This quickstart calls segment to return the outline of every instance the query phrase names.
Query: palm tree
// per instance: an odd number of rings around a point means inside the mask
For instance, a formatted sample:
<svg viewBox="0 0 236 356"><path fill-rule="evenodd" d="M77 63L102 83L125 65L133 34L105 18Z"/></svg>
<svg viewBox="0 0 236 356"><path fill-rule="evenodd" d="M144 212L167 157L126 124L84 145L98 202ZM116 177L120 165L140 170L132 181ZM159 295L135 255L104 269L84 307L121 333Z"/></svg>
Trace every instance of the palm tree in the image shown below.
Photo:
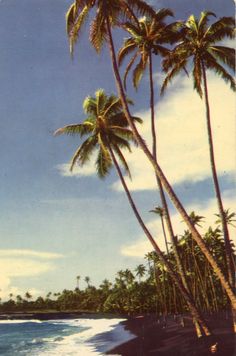
<svg viewBox="0 0 236 356"><path fill-rule="evenodd" d="M226 69L226 66L235 71L235 49L215 44L225 38L234 38L235 20L231 17L223 17L208 26L209 16L216 16L211 12L202 12L199 20L192 14L183 26L179 33L182 35L181 42L177 44L173 51L163 63L163 67L168 73L162 87L162 94L172 78L182 70L186 70L187 63L192 59L192 72L194 88L201 97L204 96L206 111L206 117L210 162L214 186L223 233L225 241L225 252L228 269L228 276L230 284L234 288L235 282L234 277L233 256L233 252L231 248L229 233L218 180L214 152L214 145L211 125L210 108L208 93L207 78L206 71L210 70L221 76L224 80L230 84L231 89L236 90L234 79Z"/></svg>
<svg viewBox="0 0 236 356"><path fill-rule="evenodd" d="M88 117L84 120L82 124L69 125L59 129L55 133L56 135L60 134L79 135L83 137L84 135L89 136L79 147L72 158L71 167L71 171L77 162L81 165L85 164L89 160L96 148L98 151L96 162L97 173L100 178L104 178L109 172L113 163L127 196L128 200L135 215L142 229L158 255L160 259L181 291L195 320L198 321L206 335L210 335L210 331L198 310L197 310L191 297L172 267L161 251L142 219L133 200L128 188L117 160L116 155L127 172L130 174L128 166L121 149L125 148L130 150L129 140L133 139L132 133L128 127L128 123L122 109L121 100L113 95L107 96L104 91L100 89L95 93L95 97L88 96L84 102L84 110ZM121 277L126 277L126 271L122 271ZM131 117L135 121L141 121L137 117Z"/></svg>
<svg viewBox="0 0 236 356"><path fill-rule="evenodd" d="M135 19L133 22L126 22L123 27L131 36L124 43L118 54L118 63L120 66L126 56L134 52L134 54L127 66L124 77L124 86L126 89L126 77L138 57L141 57L133 72L133 84L136 90L143 73L149 66L150 99L151 119L152 145L152 154L156 162L157 160L157 145L155 121L154 94L153 75L153 61L152 59L153 53L163 56L166 56L170 50L163 46L163 44L170 43L174 43L178 36L175 30L176 23L174 23L167 25L164 22L167 16L173 16L171 9L162 9L156 12L155 17L149 18L145 17L140 20ZM162 206L162 215L161 217L162 227L164 227L162 218L164 217L173 248L179 272L186 289L188 289L185 272L182 266L178 251L177 238L174 233L172 224L167 203L161 182L157 174L156 175L157 184L159 189ZM165 230L163 229L167 252L168 252Z"/></svg>
<svg viewBox="0 0 236 356"><path fill-rule="evenodd" d="M145 266L143 264L139 264L136 268L135 270L136 274L137 277L138 275L139 280L139 284L141 280L141 279L145 274L146 270Z"/></svg>
<svg viewBox="0 0 236 356"><path fill-rule="evenodd" d="M167 253L169 253L168 242L167 243L167 238L165 230L164 222L163 218L164 214L164 209L162 207L158 206L159 207L156 207L152 210L149 211L152 212L160 216L161 220L162 229L164 237L166 248Z"/></svg>
<svg viewBox="0 0 236 356"><path fill-rule="evenodd" d="M95 49L99 52L105 40L108 42L113 70L118 91L124 112L125 116L132 131L135 139L149 160L168 195L190 230L193 236L211 265L221 282L222 286L226 291L236 310L236 296L232 288L218 264L210 252L197 229L193 226L187 213L164 174L161 168L146 145L145 142L139 133L132 118L119 72L114 45L111 28L119 24L119 15L124 15L130 18L134 17L132 13L133 8L138 9L140 14L146 14L151 16L155 16L155 12L151 7L141 0L115 0L111 1L101 0L76 0L69 9L66 16L67 22L67 31L70 43L70 49L72 54L74 46L83 25L91 9L96 5L97 9L95 17L92 22L90 33L90 40Z"/></svg>
<svg viewBox="0 0 236 356"><path fill-rule="evenodd" d="M76 277L76 288L80 289L79 288L79 282L81 278L80 274L79 276L78 274Z"/></svg>
<svg viewBox="0 0 236 356"><path fill-rule="evenodd" d="M84 280L87 284L87 288L88 287L90 286L90 282L91 280L89 276L86 276L84 279Z"/></svg>

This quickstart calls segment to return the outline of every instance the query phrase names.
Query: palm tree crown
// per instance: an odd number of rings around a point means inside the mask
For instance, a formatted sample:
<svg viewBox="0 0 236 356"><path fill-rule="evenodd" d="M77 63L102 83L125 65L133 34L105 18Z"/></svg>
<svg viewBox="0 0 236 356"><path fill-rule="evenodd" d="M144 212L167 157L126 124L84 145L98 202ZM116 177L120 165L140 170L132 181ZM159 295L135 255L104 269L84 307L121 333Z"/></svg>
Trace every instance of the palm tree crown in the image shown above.
<svg viewBox="0 0 236 356"><path fill-rule="evenodd" d="M203 93L202 89L203 75L203 64L206 69L212 70L230 84L231 88L235 91L235 81L225 67L229 67L233 72L235 69L235 49L220 45L215 44L226 38L233 38L234 36L235 20L231 17L223 17L208 26L209 18L211 16L215 16L215 14L211 12L202 12L199 21L193 14L189 17L185 24L180 24L181 29L180 30L181 40L167 58L163 61L163 67L165 71L169 71L162 87L162 93L172 78L182 70L186 70L186 66L189 59L192 58L193 64L192 74L193 74L194 87L202 98Z"/></svg>
<svg viewBox="0 0 236 356"><path fill-rule="evenodd" d="M132 36L125 40L123 45L118 54L118 63L120 66L127 55L132 54L132 56L126 68L124 79L124 84L126 88L126 78L131 68L140 54L140 60L135 66L133 73L133 84L136 90L149 61L151 54L154 53L163 56L167 55L170 51L162 45L168 43L173 43L175 40L174 24L167 25L164 21L167 16L173 16L172 10L163 8L156 12L155 17L144 17L140 19L134 19L130 22L126 22L121 26Z"/></svg>
<svg viewBox="0 0 236 356"><path fill-rule="evenodd" d="M70 50L73 54L74 46L82 28L87 19L89 14L93 8L97 8L95 15L90 25L90 36L89 40L97 52L100 52L103 44L108 38L107 27L107 21L109 21L110 27L119 26L121 19L132 19L137 18L133 11L137 11L141 15L147 14L151 16L155 16L155 11L147 4L141 0L75 0L69 8L66 15L67 32L70 43Z"/></svg>
<svg viewBox="0 0 236 356"><path fill-rule="evenodd" d="M97 172L100 178L104 178L109 172L112 166L112 160L109 146L116 153L119 158L121 163L129 175L130 175L129 169L126 161L121 151L124 148L130 150L129 139L134 141L132 131L128 128L128 124L122 109L121 101L114 95L107 96L103 90L100 89L95 92L95 97L88 96L84 101L83 108L88 117L80 124L69 125L59 129L55 133L55 135L62 134L85 136L89 136L79 147L72 158L70 170L72 171L77 161L81 167L88 162L96 148L98 149L98 153L96 161L96 166ZM142 120L136 117L132 117L135 121L142 122Z"/></svg>

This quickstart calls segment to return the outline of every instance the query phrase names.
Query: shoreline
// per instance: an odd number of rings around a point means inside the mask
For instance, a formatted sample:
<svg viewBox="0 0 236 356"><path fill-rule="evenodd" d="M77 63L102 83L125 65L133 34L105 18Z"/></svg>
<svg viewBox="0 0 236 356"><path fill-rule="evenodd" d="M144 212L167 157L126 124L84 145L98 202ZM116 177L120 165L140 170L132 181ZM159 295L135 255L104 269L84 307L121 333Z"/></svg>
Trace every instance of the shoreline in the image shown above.
<svg viewBox="0 0 236 356"><path fill-rule="evenodd" d="M61 312L54 311L32 312L28 312L10 312L0 313L0 320L31 320L35 319L43 321L59 319L84 319L82 318L100 319L104 318L111 319L126 319L115 325L113 330L99 333L90 339L89 343L95 344L97 351L104 355L139 356L162 356L204 356L213 355L208 350L206 343L213 345L217 340L218 344L218 351L216 354L222 356L236 356L236 336L231 332L230 325L230 321L224 312L212 315L206 317L208 323L215 335L206 339L197 339L191 319L189 315L181 316L168 315L165 322L162 317L159 318L154 315L143 315L132 317L110 314L101 313L101 314L78 311L65 311ZM183 319L185 326L180 325Z"/></svg>
<svg viewBox="0 0 236 356"><path fill-rule="evenodd" d="M214 354L224 356L236 356L236 335L232 333L229 324L229 320L225 319L218 315L207 316L207 320L214 334L206 339L198 339L195 335L195 331L190 317L185 315L185 327L181 326L180 319L175 320L174 316L169 316L165 322L152 316L147 316L131 318L123 322L124 328L136 336L135 338L119 345L106 351L106 355L139 356L162 356L207 356L213 354L209 350L209 345L214 345L217 341L218 345L218 351Z"/></svg>
<svg viewBox="0 0 236 356"><path fill-rule="evenodd" d="M28 311L24 312L18 311L20 312L0 312L0 320L18 320L16 319L23 320L23 319L28 320L35 319L43 321L44 320L67 319L90 318L98 319L99 318L103 318L103 317L108 319L111 318L128 318L123 316L118 315L101 313L95 313L84 311Z"/></svg>

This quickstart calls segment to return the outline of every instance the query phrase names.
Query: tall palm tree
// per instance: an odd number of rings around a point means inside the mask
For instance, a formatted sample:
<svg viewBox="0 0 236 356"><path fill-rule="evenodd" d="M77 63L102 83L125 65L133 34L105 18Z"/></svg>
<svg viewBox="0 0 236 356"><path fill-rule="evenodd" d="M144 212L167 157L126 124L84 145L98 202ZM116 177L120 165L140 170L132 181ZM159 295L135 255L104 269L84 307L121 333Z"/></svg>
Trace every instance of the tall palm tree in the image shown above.
<svg viewBox="0 0 236 356"><path fill-rule="evenodd" d="M87 284L87 288L88 287L90 286L90 282L91 280L89 276L86 276L84 279L84 280Z"/></svg>
<svg viewBox="0 0 236 356"><path fill-rule="evenodd" d="M155 159L139 133L132 118L119 72L112 33L112 27L119 24L119 15L127 16L132 19L133 9L138 9L140 14L147 14L151 16L155 16L155 11L148 5L144 2L140 0L75 0L69 9L66 16L67 22L67 31L70 42L71 53L73 53L73 48L83 25L91 9L96 6L97 9L95 17L91 23L90 40L95 49L99 52L105 39L109 47L112 65L119 95L123 108L125 116L136 140L153 167L164 188L185 222L199 246L211 265L221 282L222 286L226 291L236 310L236 296L232 288L214 257L210 252L197 229L193 226L187 213L164 174L160 166Z"/></svg>
<svg viewBox="0 0 236 356"><path fill-rule="evenodd" d="M135 270L136 274L137 277L138 275L139 283L141 282L141 278L145 275L146 269L144 265L143 264L139 264L136 268Z"/></svg>
<svg viewBox="0 0 236 356"><path fill-rule="evenodd" d="M218 179L215 159L213 138L211 125L210 108L208 93L207 76L206 71L210 70L223 78L226 82L230 84L231 89L236 90L234 79L226 69L227 67L234 72L235 68L235 49L224 46L215 44L226 38L234 38L235 20L231 17L223 17L208 26L210 16L216 16L211 12L202 12L199 19L192 14L182 26L180 32L181 36L181 40L163 63L164 70L168 72L162 87L162 94L172 78L182 70L186 71L186 67L189 61L192 61L192 75L194 84L194 88L201 97L204 96L206 111L206 117L210 162L215 192L217 200L219 213L221 220L223 233L225 241L225 252L228 269L228 276L230 284L234 288L235 282L234 277L233 256L233 252L231 248L230 240L226 218L226 213L224 209Z"/></svg>
<svg viewBox="0 0 236 356"><path fill-rule="evenodd" d="M158 206L153 209L149 211L152 212L160 216L161 220L162 229L164 237L166 249L167 253L169 253L168 243L165 229L163 217L164 215L164 209L162 207Z"/></svg>
<svg viewBox="0 0 236 356"><path fill-rule="evenodd" d="M150 93L151 124L152 142L152 154L156 162L157 160L157 144L155 118L154 92L153 77L153 53L163 56L165 56L169 53L169 49L163 46L168 43L174 43L179 36L175 30L176 23L166 24L165 21L167 16L173 16L172 10L163 8L157 11L154 18L144 17L139 20L135 18L132 22L126 22L122 27L132 36L125 40L123 45L118 54L118 64L121 65L123 61L128 55L133 54L126 68L124 79L124 86L126 89L126 77L138 58L139 60L133 72L133 84L136 90L144 72L148 68L149 73ZM185 274L179 257L177 243L177 239L174 233L171 221L168 207L163 188L160 180L157 174L156 175L157 184L159 189L163 212L163 216L166 222L168 232L174 248L174 251L179 272L186 288L187 286ZM165 230L164 232L164 237L166 241Z"/></svg>
<svg viewBox="0 0 236 356"><path fill-rule="evenodd" d="M79 288L79 284L81 277L82 276L78 275L76 277L76 288L80 289Z"/></svg>
<svg viewBox="0 0 236 356"><path fill-rule="evenodd" d="M96 161L97 172L100 178L104 178L109 172L113 163L127 196L128 200L135 215L142 229L158 255L163 264L165 264L168 271L171 277L177 285L186 301L194 319L198 321L202 328L205 335L210 335L210 331L199 311L196 308L191 296L183 284L162 252L144 223L139 213L130 193L117 160L116 154L125 170L130 174L128 166L121 149L125 148L130 150L129 140L133 139L133 135L128 127L128 123L122 109L122 105L121 100L113 95L107 96L104 91L100 89L95 93L95 97L88 96L84 102L84 110L88 117L84 120L82 124L69 125L59 129L55 133L56 135L60 134L79 135L80 137L89 136L79 147L72 158L71 165L71 171L77 161L80 165L84 165L89 160L95 149L98 149L98 155ZM126 271L121 271L120 276L126 278ZM141 121L137 117L131 117L135 121Z"/></svg>

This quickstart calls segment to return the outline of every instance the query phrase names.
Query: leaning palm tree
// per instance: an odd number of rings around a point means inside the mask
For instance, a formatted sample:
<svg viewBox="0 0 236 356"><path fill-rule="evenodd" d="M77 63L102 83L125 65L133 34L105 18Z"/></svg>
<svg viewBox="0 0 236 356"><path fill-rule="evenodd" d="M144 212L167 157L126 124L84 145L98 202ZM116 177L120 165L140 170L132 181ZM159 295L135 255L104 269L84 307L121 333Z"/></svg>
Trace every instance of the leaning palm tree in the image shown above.
<svg viewBox="0 0 236 356"><path fill-rule="evenodd" d="M210 335L210 331L201 314L195 306L191 296L156 243L154 239L143 221L139 213L127 186L119 164L116 157L118 157L125 170L130 174L128 165L121 150L126 149L130 150L129 140L133 139L132 131L130 130L124 113L122 109L122 104L120 99L113 95L107 96L104 91L100 89L95 93L95 97L88 96L84 102L84 110L88 117L84 120L82 124L69 125L59 129L55 133L55 135L61 134L78 135L81 137L89 136L79 147L72 158L71 165L71 171L76 163L82 166L87 163L97 148L98 152L96 166L98 177L103 178L108 174L111 169L113 164L116 170L135 216L148 239L152 245L162 262L166 267L171 277L177 285L186 301L194 319L201 325L203 331L206 336ZM132 117L133 121L142 121L136 117ZM122 272L121 277L126 275Z"/></svg>
<svg viewBox="0 0 236 356"><path fill-rule="evenodd" d="M103 42L107 41L109 47L112 65L118 92L122 105L125 116L132 131L135 139L147 157L154 169L163 186L177 210L180 214L191 232L193 237L199 246L211 265L221 282L222 286L226 291L236 310L236 296L232 288L214 257L209 250L197 229L193 225L187 213L171 186L158 163L153 156L151 152L148 148L144 140L139 133L131 115L119 71L116 56L112 32L112 27L119 25L119 16L126 16L132 19L133 13L133 9L137 9L140 14L146 14L151 16L155 16L155 12L151 7L141 0L115 0L111 1L103 0L75 0L69 9L66 17L68 38L69 36L71 54L73 52L74 46L80 33L84 23L87 18L90 11L95 7L97 8L95 18L92 20L90 32L90 41L96 50L100 52Z"/></svg>
<svg viewBox="0 0 236 356"><path fill-rule="evenodd" d="M126 89L126 78L134 64L135 66L133 73L133 84L136 90L138 86L143 74L147 68L149 73L150 95L151 124L152 142L152 154L156 162L157 160L157 143L155 119L154 91L153 76L153 52L155 55L166 56L170 50L163 45L173 43L177 40L178 35L175 29L177 23L166 24L165 21L167 16L173 16L173 12L169 9L164 8L157 11L154 18L144 17L140 19L134 18L133 21L124 23L122 27L130 34L129 38L125 40L123 45L118 54L118 64L121 65L127 56L133 54L126 68L124 78L124 86ZM163 216L165 220L168 232L172 243L179 272L186 288L188 288L186 281L185 273L182 267L178 251L177 239L174 233L165 194L160 179L156 173L157 186L158 185L163 212ZM165 231L163 231L165 240L166 241Z"/></svg>
<svg viewBox="0 0 236 356"><path fill-rule="evenodd" d="M206 118L209 150L210 162L215 192L217 200L219 213L221 220L223 233L225 241L225 252L228 269L228 276L231 287L235 286L233 260L233 252L231 248L230 240L226 218L226 213L224 209L218 179L215 160L213 138L211 125L210 108L208 93L207 76L207 70L210 70L221 76L226 82L230 84L231 89L236 90L234 79L226 68L230 68L231 70L235 70L235 49L224 46L215 44L226 38L234 38L235 20L231 17L223 17L208 26L210 16L216 16L211 12L202 12L199 20L192 14L180 30L181 40L163 63L163 67L167 74L162 87L162 94L172 78L182 70L186 71L186 67L189 61L192 61L192 75L195 88L200 97L204 96L206 111Z"/></svg>

